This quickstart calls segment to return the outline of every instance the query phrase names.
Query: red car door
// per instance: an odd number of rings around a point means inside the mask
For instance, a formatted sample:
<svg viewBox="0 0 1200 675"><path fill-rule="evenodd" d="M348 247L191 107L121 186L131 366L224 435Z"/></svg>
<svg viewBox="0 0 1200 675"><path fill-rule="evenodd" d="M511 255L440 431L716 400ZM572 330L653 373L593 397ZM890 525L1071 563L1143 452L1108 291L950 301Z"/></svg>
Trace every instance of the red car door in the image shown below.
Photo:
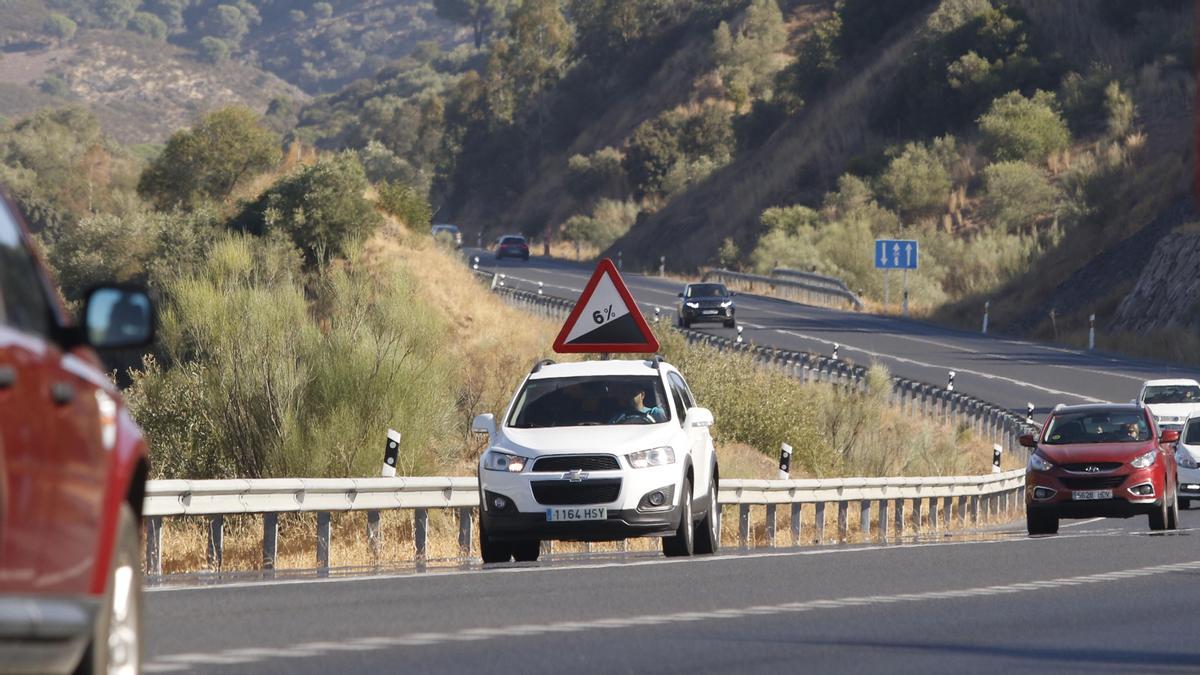
<svg viewBox="0 0 1200 675"><path fill-rule="evenodd" d="M54 469L43 446L49 412L45 373L46 342L37 335L49 331L49 307L32 307L30 298L43 300L36 271L15 224L4 218L0 208L0 444L4 452L0 512L0 592L34 591L46 572L40 561L41 546L53 507Z"/></svg>

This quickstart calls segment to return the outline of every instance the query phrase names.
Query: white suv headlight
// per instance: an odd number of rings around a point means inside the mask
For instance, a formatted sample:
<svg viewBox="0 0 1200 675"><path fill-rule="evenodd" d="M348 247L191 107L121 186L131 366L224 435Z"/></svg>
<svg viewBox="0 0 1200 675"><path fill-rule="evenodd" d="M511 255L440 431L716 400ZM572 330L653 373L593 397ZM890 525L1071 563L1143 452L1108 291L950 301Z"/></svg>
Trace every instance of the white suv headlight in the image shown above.
<svg viewBox="0 0 1200 675"><path fill-rule="evenodd" d="M644 468L671 464L675 462L675 455L672 447L658 447L627 454L626 458L632 468Z"/></svg>
<svg viewBox="0 0 1200 675"><path fill-rule="evenodd" d="M733 301L729 300L725 301L724 301L719 305L723 308L727 308L733 304Z"/></svg>
<svg viewBox="0 0 1200 675"><path fill-rule="evenodd" d="M684 302L687 307L695 309L695 308L699 308L699 303L697 302Z"/></svg>
<svg viewBox="0 0 1200 675"><path fill-rule="evenodd" d="M1153 449L1140 456L1139 456L1130 462L1131 466L1141 469L1151 466L1155 461L1158 451L1157 449Z"/></svg>
<svg viewBox="0 0 1200 675"><path fill-rule="evenodd" d="M516 473L523 471L528 461L527 458L508 453L492 450L488 450L483 457L483 467L488 470L509 472Z"/></svg>
<svg viewBox="0 0 1200 675"><path fill-rule="evenodd" d="M1054 468L1054 465L1039 455L1035 454L1031 454L1030 456L1028 465L1030 469L1037 471L1048 471Z"/></svg>
<svg viewBox="0 0 1200 675"><path fill-rule="evenodd" d="M1187 469L1195 469L1200 468L1200 463L1188 452L1181 450L1176 453L1177 464L1181 467Z"/></svg>

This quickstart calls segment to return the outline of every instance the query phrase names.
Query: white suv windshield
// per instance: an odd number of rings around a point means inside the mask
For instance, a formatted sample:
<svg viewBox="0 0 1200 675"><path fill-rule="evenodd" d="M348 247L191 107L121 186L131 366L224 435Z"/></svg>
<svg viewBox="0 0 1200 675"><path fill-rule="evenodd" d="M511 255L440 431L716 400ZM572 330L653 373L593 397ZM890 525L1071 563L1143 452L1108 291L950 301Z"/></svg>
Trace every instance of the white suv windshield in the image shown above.
<svg viewBox="0 0 1200 675"><path fill-rule="evenodd" d="M536 428L630 424L655 424L670 421L671 414L660 378L653 376L616 375L538 379L528 380L518 396L508 422L510 428Z"/></svg>
<svg viewBox="0 0 1200 675"><path fill-rule="evenodd" d="M1143 401L1148 404L1200 403L1200 387L1192 385L1168 385L1166 386L1152 386L1146 387L1143 397Z"/></svg>

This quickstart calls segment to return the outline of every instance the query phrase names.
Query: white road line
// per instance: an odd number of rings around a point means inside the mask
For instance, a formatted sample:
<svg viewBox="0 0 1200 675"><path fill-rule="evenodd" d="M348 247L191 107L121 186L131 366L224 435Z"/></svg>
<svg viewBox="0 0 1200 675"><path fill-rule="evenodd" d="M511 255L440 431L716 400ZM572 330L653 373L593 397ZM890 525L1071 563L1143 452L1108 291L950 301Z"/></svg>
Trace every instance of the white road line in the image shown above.
<svg viewBox="0 0 1200 675"><path fill-rule="evenodd" d="M1066 524L1060 525L1060 529L1067 528L1077 527L1100 521L1106 518L1093 518L1087 520L1079 521Z"/></svg>
<svg viewBox="0 0 1200 675"><path fill-rule="evenodd" d="M966 373L987 379L1007 382L1021 387L1028 388L1059 396L1069 396L1093 403L1108 403L1103 400L1076 393L1056 389L1008 377L960 367L936 364L864 349L814 336L783 329L775 329L776 333L788 335L829 345L838 344L843 351L853 351L880 359L888 359L898 362L923 367L948 371L952 370L960 374Z"/></svg>
<svg viewBox="0 0 1200 675"><path fill-rule="evenodd" d="M376 650L390 649L396 646L422 646L453 642L493 640L514 636L538 636L562 631L566 625L572 630L622 629L645 624L645 619L652 618L656 626L707 620L734 620L745 615L767 615L906 603L927 602L1023 593L1103 583L1200 569L1200 560L1054 579L940 591L813 600L699 612L682 612L638 619L610 618L554 624L517 626L510 628L470 628L452 632L411 634L354 643ZM230 650L208 654L192 653L162 656L147 664L145 672L165 672L189 665L213 666L246 663L248 650ZM294 651L320 656L345 649L344 644L310 642L273 650L260 650L294 657Z"/></svg>

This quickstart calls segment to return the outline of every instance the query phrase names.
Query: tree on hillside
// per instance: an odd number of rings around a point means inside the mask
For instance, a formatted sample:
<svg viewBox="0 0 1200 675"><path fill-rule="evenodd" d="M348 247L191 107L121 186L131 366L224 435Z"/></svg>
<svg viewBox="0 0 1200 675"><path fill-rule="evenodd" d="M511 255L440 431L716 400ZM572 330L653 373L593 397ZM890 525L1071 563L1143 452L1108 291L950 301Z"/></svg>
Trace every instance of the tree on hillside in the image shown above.
<svg viewBox="0 0 1200 675"><path fill-rule="evenodd" d="M302 252L308 265L322 265L346 253L347 247L361 243L381 222L381 217L364 195L369 185L363 167L353 152L348 151L301 168L281 179L243 210L231 223L232 228L258 235L278 232L287 235Z"/></svg>
<svg viewBox="0 0 1200 675"><path fill-rule="evenodd" d="M994 100L988 112L979 118L979 126L984 138L985 147L992 156L999 160L1022 160L1030 162L1044 162L1050 154L1067 148L1070 142L1070 135L1066 124L1057 109L1054 94L1038 90L1031 98L1024 97L1016 90Z"/></svg>
<svg viewBox="0 0 1200 675"><path fill-rule="evenodd" d="M662 18L668 4L662 0L568 0L568 13L576 28L576 52L582 58L590 59L594 65L602 67L615 61L635 42L653 32Z"/></svg>
<svg viewBox="0 0 1200 675"><path fill-rule="evenodd" d="M730 99L739 110L751 99L770 98L773 79L781 64L779 57L787 42L787 32L782 15L776 0L753 0L740 25L733 28L726 22L721 22L713 34L713 58Z"/></svg>
<svg viewBox="0 0 1200 675"><path fill-rule="evenodd" d="M573 30L561 10L558 0L524 0L510 17L510 31L503 48L494 50L488 73L509 95L514 116L530 112L536 112L538 143L539 150L545 122L546 108L545 93L566 73L573 44Z"/></svg>
<svg viewBox="0 0 1200 675"><path fill-rule="evenodd" d="M165 41L169 32L166 24L159 18L153 14L145 12L137 12L129 22L129 29L158 41Z"/></svg>
<svg viewBox="0 0 1200 675"><path fill-rule="evenodd" d="M77 30L77 24L67 16L59 13L52 13L46 17L44 24L43 29L46 34L56 39L60 47L66 41L71 39L75 34Z"/></svg>
<svg viewBox="0 0 1200 675"><path fill-rule="evenodd" d="M433 5L438 16L449 21L470 25L473 32L474 42L476 49L480 49L490 32L495 28L496 24L503 20L510 4L509 0L434 0Z"/></svg>
<svg viewBox="0 0 1200 675"><path fill-rule="evenodd" d="M946 160L922 143L909 143L894 156L880 179L882 192L902 215L913 217L934 215L945 208L952 185L950 172ZM952 153L954 142L952 136L948 141Z"/></svg>
<svg viewBox="0 0 1200 675"><path fill-rule="evenodd" d="M213 7L209 12L205 21L205 31L210 35L221 39L232 46L239 44L250 28L250 21L238 6L227 4L223 4Z"/></svg>
<svg viewBox="0 0 1200 675"><path fill-rule="evenodd" d="M674 130L655 120L648 120L637 127L630 139L623 163L630 181L640 195L657 193L661 191L664 180L671 169L683 156Z"/></svg>
<svg viewBox="0 0 1200 675"><path fill-rule="evenodd" d="M180 206L191 208L205 200L225 201L243 180L272 167L279 160L279 137L264 126L258 114L244 106L230 106L205 115L192 129L180 131L172 135L162 153L144 172L138 185L138 191L158 208L164 210Z"/></svg>
<svg viewBox="0 0 1200 675"><path fill-rule="evenodd" d="M142 3L140 0L97 0L95 11L106 26L112 28L124 28Z"/></svg>
<svg viewBox="0 0 1200 675"><path fill-rule="evenodd" d="M153 14L163 21L170 31L177 31L185 27L183 12L189 0L144 0L143 9Z"/></svg>
<svg viewBox="0 0 1200 675"><path fill-rule="evenodd" d="M1006 231L1015 233L1027 229L1032 230L1038 218L1047 214L1053 209L1058 194L1041 169L1025 161L1007 161L990 165L984 171L985 195L982 212L985 217L991 220L993 225Z"/></svg>

